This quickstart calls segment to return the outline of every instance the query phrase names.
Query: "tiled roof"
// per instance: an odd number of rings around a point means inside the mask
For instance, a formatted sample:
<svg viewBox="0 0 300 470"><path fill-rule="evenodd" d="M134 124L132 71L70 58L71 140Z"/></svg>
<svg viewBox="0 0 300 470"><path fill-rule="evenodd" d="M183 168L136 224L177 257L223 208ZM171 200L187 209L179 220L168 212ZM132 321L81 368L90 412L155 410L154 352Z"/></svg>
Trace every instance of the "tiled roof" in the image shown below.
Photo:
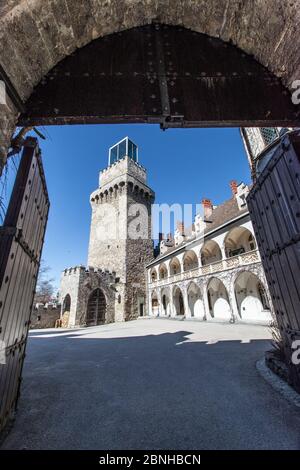
<svg viewBox="0 0 300 470"><path fill-rule="evenodd" d="M229 221L243 214L248 212L247 206L241 210L239 209L237 201L235 197L233 197L226 201L214 209L212 214L210 218L206 219L207 225L205 229L205 233L207 233L214 229L215 229Z"/></svg>
<svg viewBox="0 0 300 470"><path fill-rule="evenodd" d="M247 206L240 210L237 202L236 197L232 197L232 198L226 201L215 208L212 213L211 217L206 219L207 225L204 231L205 234L207 234L221 226L243 214L245 214L249 211ZM164 254L160 254L155 260L155 261L165 257L177 250L183 247L187 243L191 242L197 236L191 236L185 242L180 245L169 248Z"/></svg>

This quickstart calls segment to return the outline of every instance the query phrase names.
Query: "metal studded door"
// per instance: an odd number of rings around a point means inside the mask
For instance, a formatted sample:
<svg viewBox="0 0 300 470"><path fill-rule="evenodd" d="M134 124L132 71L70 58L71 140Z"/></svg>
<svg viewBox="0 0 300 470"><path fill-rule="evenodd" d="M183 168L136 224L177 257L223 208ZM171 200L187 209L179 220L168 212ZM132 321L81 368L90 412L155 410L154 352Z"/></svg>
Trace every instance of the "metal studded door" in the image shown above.
<svg viewBox="0 0 300 470"><path fill-rule="evenodd" d="M40 260L49 209L49 201L39 147L36 139L29 137L25 142L22 156L4 224L0 229L0 347L1 351L0 364L0 432L14 411L17 403L30 319Z"/></svg>
<svg viewBox="0 0 300 470"><path fill-rule="evenodd" d="M285 354L291 383L300 391L300 366L293 358L295 348L300 337L300 130L288 134L277 144L265 152L261 157L258 167L262 171L248 197L248 205L271 295L275 312L284 343Z"/></svg>

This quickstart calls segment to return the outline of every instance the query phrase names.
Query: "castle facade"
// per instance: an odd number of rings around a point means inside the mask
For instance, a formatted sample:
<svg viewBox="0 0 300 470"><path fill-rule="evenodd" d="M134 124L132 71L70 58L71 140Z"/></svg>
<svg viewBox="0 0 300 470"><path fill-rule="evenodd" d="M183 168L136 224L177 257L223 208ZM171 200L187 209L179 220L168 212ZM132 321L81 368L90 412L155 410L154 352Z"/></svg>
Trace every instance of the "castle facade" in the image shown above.
<svg viewBox="0 0 300 470"><path fill-rule="evenodd" d="M271 318L271 302L250 218L246 200L249 189L244 183L231 182L232 198L217 207L208 199L202 200L203 212L197 215L191 227L185 228L180 220L174 235L160 236L159 251L155 250L152 238L152 206L156 197L147 184L146 170L138 163L138 147L127 137L109 149L108 167L100 172L99 186L91 195L90 200L92 212L87 266L77 266L65 269L61 278L60 295L62 324L69 327L82 326L91 326L118 321L127 321L142 316L156 316L180 318L192 318L204 321L248 322L268 323Z"/></svg>

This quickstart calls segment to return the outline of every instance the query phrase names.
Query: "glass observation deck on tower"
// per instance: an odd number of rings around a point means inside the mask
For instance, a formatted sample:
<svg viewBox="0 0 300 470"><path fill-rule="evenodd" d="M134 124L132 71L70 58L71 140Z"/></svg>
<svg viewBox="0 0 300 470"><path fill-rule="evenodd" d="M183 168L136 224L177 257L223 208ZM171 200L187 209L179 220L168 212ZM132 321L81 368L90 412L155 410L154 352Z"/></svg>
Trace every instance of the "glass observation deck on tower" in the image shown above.
<svg viewBox="0 0 300 470"><path fill-rule="evenodd" d="M136 162L138 162L138 149L137 145L132 142L128 137L125 137L125 138L113 146L109 149L109 165L111 165L119 160L123 159L127 156Z"/></svg>

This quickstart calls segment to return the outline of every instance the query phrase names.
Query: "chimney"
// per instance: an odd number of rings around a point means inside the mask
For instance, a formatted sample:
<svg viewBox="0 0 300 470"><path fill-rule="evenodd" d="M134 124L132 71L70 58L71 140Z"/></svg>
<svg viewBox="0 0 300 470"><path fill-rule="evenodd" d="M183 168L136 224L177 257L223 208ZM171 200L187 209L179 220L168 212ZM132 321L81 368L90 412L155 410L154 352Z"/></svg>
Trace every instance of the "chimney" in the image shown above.
<svg viewBox="0 0 300 470"><path fill-rule="evenodd" d="M160 232L159 235L159 244L164 238L164 234Z"/></svg>
<svg viewBox="0 0 300 470"><path fill-rule="evenodd" d="M182 222L177 221L177 228L178 232L182 235L184 235L184 223Z"/></svg>
<svg viewBox="0 0 300 470"><path fill-rule="evenodd" d="M210 199L203 199L202 202L203 207L204 211L204 220L206 220L211 217L213 211L213 207L212 203Z"/></svg>
<svg viewBox="0 0 300 470"><path fill-rule="evenodd" d="M238 185L236 180L233 180L230 182L230 186L232 191L233 196L235 196L237 194L238 190Z"/></svg>

